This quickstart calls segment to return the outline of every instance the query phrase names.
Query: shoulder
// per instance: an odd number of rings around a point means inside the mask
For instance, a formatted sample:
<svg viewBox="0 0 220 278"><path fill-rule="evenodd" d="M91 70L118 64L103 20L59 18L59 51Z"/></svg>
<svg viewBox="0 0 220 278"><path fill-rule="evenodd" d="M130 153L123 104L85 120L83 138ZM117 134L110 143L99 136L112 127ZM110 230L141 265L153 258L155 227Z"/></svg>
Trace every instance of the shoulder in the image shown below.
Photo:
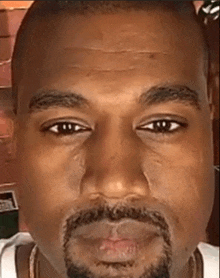
<svg viewBox="0 0 220 278"><path fill-rule="evenodd" d="M199 250L203 258L204 268L204 278L219 278L219 247L217 247L204 243L200 243L198 247Z"/></svg>
<svg viewBox="0 0 220 278"><path fill-rule="evenodd" d="M4 251L4 249L11 248L9 247L16 246L14 247L21 245L25 245L30 243L34 241L29 233L17 233L12 237L8 239L1 239L0 242L0 253L1 255Z"/></svg>
<svg viewBox="0 0 220 278"><path fill-rule="evenodd" d="M0 242L0 278L5 278L10 277L12 278L17 277L16 272L15 256L16 248L19 246L23 245L27 245L33 242L33 240L29 233L18 233L12 237L8 239L1 239Z"/></svg>

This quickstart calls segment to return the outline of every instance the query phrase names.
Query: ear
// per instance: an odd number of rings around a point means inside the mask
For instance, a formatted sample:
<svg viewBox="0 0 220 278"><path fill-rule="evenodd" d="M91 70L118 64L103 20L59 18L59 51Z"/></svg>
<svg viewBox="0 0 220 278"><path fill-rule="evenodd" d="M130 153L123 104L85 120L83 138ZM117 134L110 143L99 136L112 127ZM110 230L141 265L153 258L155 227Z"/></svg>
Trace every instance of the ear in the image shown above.
<svg viewBox="0 0 220 278"><path fill-rule="evenodd" d="M0 108L0 144L4 145L6 150L7 150L7 159L6 157L7 162L15 159L16 148L15 139L15 118L14 114L10 111L3 111L5 110Z"/></svg>
<svg viewBox="0 0 220 278"><path fill-rule="evenodd" d="M211 120L218 119L219 117L219 67L218 63L214 62L211 62L209 74L208 88L209 104L210 106Z"/></svg>
<svg viewBox="0 0 220 278"><path fill-rule="evenodd" d="M15 160L16 156L16 143L15 128L16 124L15 123L15 118L10 118L12 129L11 135L11 139L8 145L8 151L10 156L10 160Z"/></svg>
<svg viewBox="0 0 220 278"><path fill-rule="evenodd" d="M215 106L213 102L213 96L211 95L209 95L209 103L210 113L210 117L211 121L213 121L215 117Z"/></svg>

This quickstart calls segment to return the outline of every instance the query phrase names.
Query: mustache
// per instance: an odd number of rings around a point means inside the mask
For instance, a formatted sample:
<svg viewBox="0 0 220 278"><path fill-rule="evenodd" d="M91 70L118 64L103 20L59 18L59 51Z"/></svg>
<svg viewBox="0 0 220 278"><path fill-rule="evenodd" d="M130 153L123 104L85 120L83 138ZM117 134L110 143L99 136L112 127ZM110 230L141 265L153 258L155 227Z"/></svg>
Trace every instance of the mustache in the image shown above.
<svg viewBox="0 0 220 278"><path fill-rule="evenodd" d="M106 204L101 204L90 208L84 209L80 209L78 210L67 218L64 225L64 236L65 240L70 239L72 234L76 229L85 225L88 225L105 220L112 222L117 222L126 219L134 220L151 225L157 228L160 232L168 246L171 246L170 237L169 226L166 221L165 217L159 211L151 210L146 207L135 205L127 203L121 204L117 204L113 206L109 204L105 203Z"/></svg>

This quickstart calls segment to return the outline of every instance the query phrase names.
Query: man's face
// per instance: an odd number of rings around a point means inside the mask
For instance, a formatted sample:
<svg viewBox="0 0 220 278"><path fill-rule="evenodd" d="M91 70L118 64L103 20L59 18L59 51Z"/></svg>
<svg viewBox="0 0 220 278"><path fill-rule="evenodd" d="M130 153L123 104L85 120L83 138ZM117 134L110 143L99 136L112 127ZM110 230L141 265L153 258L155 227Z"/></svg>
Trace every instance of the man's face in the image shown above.
<svg viewBox="0 0 220 278"><path fill-rule="evenodd" d="M68 267L68 277L122 277L143 278L168 277L181 272L198 244L204 237L213 202L213 184L211 134L202 42L197 27L185 20L179 20L174 14L158 11L156 12L131 12L107 15L79 16L57 16L37 23L27 48L24 67L18 87L19 94L18 115L17 155L21 174L19 187L23 212L29 229L40 249L54 267L65 277Z"/></svg>

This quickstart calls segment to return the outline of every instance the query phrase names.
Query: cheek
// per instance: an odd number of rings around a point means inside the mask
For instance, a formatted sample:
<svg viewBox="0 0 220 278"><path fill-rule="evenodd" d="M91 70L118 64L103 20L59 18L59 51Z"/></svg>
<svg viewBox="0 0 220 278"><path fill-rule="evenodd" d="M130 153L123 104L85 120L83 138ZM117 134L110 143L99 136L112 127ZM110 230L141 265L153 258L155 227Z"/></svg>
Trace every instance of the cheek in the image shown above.
<svg viewBox="0 0 220 278"><path fill-rule="evenodd" d="M196 226L204 229L210 216L212 206L213 202L213 190L210 184L211 178L211 173L204 174L202 175L197 172L195 168L187 167L173 166L172 169L164 169L163 172L157 182L156 190L153 189L153 196L161 202L165 204L170 207L174 214L178 217L181 224L182 228L188 226L189 229L194 230Z"/></svg>
<svg viewBox="0 0 220 278"><path fill-rule="evenodd" d="M37 146L30 148L25 148L19 163L21 170L20 182L21 186L20 194L21 196L21 209L23 209L27 224L29 229L37 232L46 229L53 235L56 237L60 227L60 223L66 212L73 204L74 200L78 198L80 191L80 185L84 171L84 152L82 149L75 152L75 148L71 149L62 147L49 147L42 149L42 146Z"/></svg>
<svg viewBox="0 0 220 278"><path fill-rule="evenodd" d="M202 140L195 140L196 144L192 145L190 141L188 144L178 144L170 146L159 147L155 153L151 156L148 155L144 165L146 179L148 180L150 192L153 199L168 211L168 216L174 224L171 227L173 235L177 241L183 240L184 237L187 240L204 240L205 230L211 214L213 204L214 188L212 162L212 156L210 148L210 145L204 146L200 141Z"/></svg>

